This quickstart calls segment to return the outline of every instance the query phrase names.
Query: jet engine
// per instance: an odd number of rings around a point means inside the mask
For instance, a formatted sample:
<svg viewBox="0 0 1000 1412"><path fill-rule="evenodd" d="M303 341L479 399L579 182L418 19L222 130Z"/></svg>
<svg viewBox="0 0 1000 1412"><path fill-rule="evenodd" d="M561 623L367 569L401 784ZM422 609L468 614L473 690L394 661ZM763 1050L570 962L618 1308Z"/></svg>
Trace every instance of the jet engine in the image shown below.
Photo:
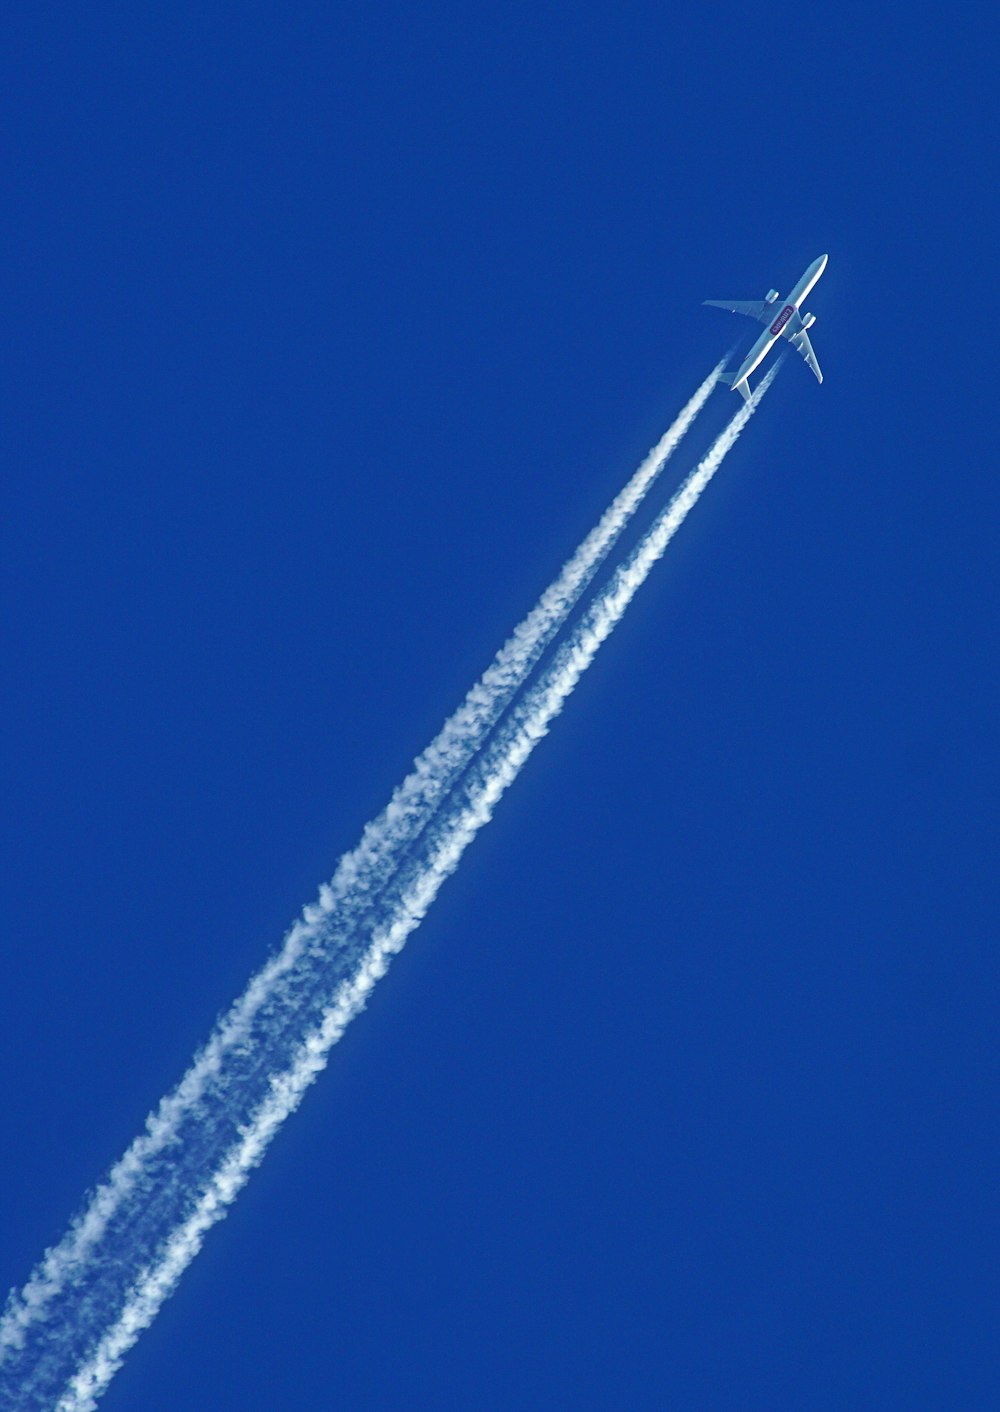
<svg viewBox="0 0 1000 1412"><path fill-rule="evenodd" d="M773 304L779 297L779 291L775 289L771 289L765 297L765 303L769 305Z"/></svg>
<svg viewBox="0 0 1000 1412"><path fill-rule="evenodd" d="M801 330L806 331L814 325L815 321L815 317L812 313L807 313L802 316L801 325Z"/></svg>

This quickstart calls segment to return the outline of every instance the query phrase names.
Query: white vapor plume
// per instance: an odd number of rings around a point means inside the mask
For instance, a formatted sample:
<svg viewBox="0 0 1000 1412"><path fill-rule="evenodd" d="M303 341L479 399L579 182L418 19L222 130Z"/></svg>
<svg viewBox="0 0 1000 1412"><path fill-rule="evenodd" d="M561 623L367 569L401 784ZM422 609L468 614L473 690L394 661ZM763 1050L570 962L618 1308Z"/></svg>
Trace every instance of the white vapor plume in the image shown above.
<svg viewBox="0 0 1000 1412"><path fill-rule="evenodd" d="M330 1049L364 1005L377 980L426 914L444 880L455 870L467 846L492 816L494 808L554 719L743 430L777 372L777 365L765 376L751 402L742 406L625 561L598 594L551 661L483 747L422 838L418 858L387 905L374 907L374 926L352 956L350 974L318 1008L318 1022L300 1030L286 1066L269 1074L264 1096L206 1179L178 1209L176 1222L163 1230L153 1257L138 1270L115 1310L101 1309L91 1352L70 1378L57 1405L58 1412L90 1412L141 1331L148 1326L200 1248L207 1230L223 1217L282 1123L297 1107L306 1089L328 1061Z"/></svg>
<svg viewBox="0 0 1000 1412"><path fill-rule="evenodd" d="M125 1203L147 1181L151 1163L177 1146L182 1129L213 1087L227 1083L227 1065L235 1054L246 1055L258 1027L281 998L283 986L295 984L302 959L355 929L477 752L581 597L715 387L723 366L721 362L707 377L543 595L412 768L382 813L366 826L359 844L340 859L333 877L290 930L280 950L263 967L219 1023L181 1081L147 1118L145 1129L104 1179L60 1242L48 1251L21 1291L11 1295L0 1323L0 1381L7 1356L22 1350L33 1326L50 1318L52 1304L76 1280Z"/></svg>

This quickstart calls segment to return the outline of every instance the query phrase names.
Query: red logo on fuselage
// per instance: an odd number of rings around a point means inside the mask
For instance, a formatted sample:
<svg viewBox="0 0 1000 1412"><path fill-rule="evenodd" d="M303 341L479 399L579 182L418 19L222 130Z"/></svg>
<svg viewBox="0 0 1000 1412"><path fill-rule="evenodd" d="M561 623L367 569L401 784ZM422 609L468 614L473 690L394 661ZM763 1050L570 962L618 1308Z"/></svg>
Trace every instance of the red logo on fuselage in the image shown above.
<svg viewBox="0 0 1000 1412"><path fill-rule="evenodd" d="M770 331L772 335L779 335L791 317L794 312L794 306L787 305L771 326Z"/></svg>

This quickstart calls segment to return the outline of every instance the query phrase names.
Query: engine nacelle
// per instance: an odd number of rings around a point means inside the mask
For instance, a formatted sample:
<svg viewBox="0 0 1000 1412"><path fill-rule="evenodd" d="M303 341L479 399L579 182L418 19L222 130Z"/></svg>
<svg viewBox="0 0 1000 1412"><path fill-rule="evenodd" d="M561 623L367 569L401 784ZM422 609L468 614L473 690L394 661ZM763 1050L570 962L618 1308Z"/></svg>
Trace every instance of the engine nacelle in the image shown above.
<svg viewBox="0 0 1000 1412"><path fill-rule="evenodd" d="M816 320L814 314L808 313L802 316L801 327L801 331L806 331L813 326Z"/></svg>
<svg viewBox="0 0 1000 1412"><path fill-rule="evenodd" d="M765 297L765 303L770 305L776 302L779 297L779 291L775 289L771 289Z"/></svg>

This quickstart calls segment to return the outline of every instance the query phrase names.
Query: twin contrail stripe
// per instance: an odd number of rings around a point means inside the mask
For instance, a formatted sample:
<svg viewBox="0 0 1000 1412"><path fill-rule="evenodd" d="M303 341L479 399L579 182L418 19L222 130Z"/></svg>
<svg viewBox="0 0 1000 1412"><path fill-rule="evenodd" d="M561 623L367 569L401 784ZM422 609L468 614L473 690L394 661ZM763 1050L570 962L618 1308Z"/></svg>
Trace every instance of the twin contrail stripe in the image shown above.
<svg viewBox="0 0 1000 1412"><path fill-rule="evenodd" d="M289 932L280 951L259 972L222 1020L179 1084L147 1119L146 1127L101 1184L58 1245L49 1250L19 1294L12 1294L0 1324L0 1366L22 1346L32 1326L47 1319L50 1304L76 1279L128 1197L148 1176L150 1164L176 1144L187 1120L213 1087L228 1082L227 1067L235 1053L249 1049L287 985L293 984L303 957L321 946L329 951L334 935L350 935L398 865L400 857L415 842L445 795L472 759L571 612L710 395L723 364L712 371L499 653L465 700L418 759L382 814L366 826L359 845L341 858L333 877Z"/></svg>
<svg viewBox="0 0 1000 1412"><path fill-rule="evenodd" d="M210 1179L190 1200L172 1227L164 1229L156 1257L137 1272L122 1304L113 1310L93 1311L104 1316L92 1326L92 1351L73 1374L58 1403L58 1412L90 1412L141 1331L150 1323L201 1246L207 1230L221 1218L263 1156L274 1133L297 1106L308 1086L327 1063L330 1049L361 1009L392 958L427 912L445 878L455 869L468 845L491 816L496 805L556 716L735 442L773 380L777 365L763 380L752 400L740 409L637 546L600 592L551 662L500 725L422 837L419 858L400 893L376 912L377 924L355 956L351 975L323 1007L320 1022L303 1034L288 1068L270 1075L267 1095L221 1158ZM75 1329L72 1336L77 1347L83 1330Z"/></svg>

